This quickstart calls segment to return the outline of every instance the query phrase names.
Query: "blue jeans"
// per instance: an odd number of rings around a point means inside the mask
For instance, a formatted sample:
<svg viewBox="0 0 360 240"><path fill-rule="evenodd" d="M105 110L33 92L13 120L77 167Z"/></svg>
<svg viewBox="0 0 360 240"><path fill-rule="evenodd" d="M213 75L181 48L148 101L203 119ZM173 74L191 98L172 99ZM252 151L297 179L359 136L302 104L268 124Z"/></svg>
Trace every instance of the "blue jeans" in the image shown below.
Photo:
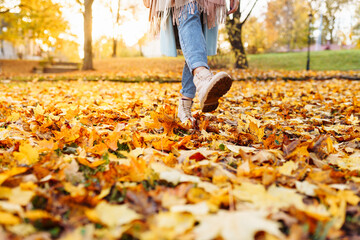
<svg viewBox="0 0 360 240"><path fill-rule="evenodd" d="M197 6L195 4L195 10L193 14L189 13L189 5L186 7L184 7L183 14L187 14L186 18L180 16L179 21L178 29L180 45L186 62L183 70L182 81L182 88L180 92L183 95L190 98L194 98L196 94L196 88L193 81L193 70L199 67L205 67L209 69L207 62L207 56L206 43L203 31L202 30L202 23L201 14L198 10Z"/></svg>

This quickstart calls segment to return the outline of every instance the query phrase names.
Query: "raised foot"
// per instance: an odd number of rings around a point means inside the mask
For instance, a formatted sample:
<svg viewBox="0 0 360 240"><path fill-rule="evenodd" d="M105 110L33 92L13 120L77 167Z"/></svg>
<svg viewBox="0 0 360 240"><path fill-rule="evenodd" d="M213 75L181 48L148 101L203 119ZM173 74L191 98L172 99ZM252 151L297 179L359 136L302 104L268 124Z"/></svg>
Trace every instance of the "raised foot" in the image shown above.
<svg viewBox="0 0 360 240"><path fill-rule="evenodd" d="M232 85L233 80L231 78L228 74L224 72L220 72L214 76L208 87L207 91L206 91L208 94L204 96L203 100L200 104L203 112L211 112L217 109L217 108L219 104L218 100L229 91Z"/></svg>

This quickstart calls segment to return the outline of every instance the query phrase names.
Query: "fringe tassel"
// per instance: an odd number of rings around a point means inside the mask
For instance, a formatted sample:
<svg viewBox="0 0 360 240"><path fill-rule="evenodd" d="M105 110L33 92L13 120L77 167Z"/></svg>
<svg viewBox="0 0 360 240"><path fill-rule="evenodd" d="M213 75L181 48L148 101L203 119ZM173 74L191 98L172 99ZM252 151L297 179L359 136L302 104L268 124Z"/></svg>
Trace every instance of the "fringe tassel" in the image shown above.
<svg viewBox="0 0 360 240"><path fill-rule="evenodd" d="M221 0L220 4L214 3L210 0L190 0L188 1L176 1L174 5L169 4L163 11L156 11L156 14L153 14L149 21L151 25L150 30L153 35L157 35L160 31L160 27L165 27L167 18L169 17L171 12L173 13L173 24L179 24L179 20L186 20L189 14L194 14L196 7L198 8L199 12L204 13L203 23L208 25L209 30L214 27L218 24L224 23L226 19L226 5L225 0Z"/></svg>

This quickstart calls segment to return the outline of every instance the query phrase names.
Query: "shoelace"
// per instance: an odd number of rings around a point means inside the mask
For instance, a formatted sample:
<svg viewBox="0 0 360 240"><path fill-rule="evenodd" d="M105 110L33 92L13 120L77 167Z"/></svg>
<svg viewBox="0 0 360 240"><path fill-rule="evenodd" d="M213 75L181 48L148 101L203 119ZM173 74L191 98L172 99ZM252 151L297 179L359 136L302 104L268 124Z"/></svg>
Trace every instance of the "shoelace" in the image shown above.
<svg viewBox="0 0 360 240"><path fill-rule="evenodd" d="M199 80L203 81L207 81L213 77L214 75L211 71L207 71L203 70L203 71L198 73L199 77L198 75Z"/></svg>
<svg viewBox="0 0 360 240"><path fill-rule="evenodd" d="M182 105L186 118L192 118L191 112L191 108L193 103L193 101L189 100L182 100ZM184 103L188 102L186 101L191 101L191 104L189 105Z"/></svg>

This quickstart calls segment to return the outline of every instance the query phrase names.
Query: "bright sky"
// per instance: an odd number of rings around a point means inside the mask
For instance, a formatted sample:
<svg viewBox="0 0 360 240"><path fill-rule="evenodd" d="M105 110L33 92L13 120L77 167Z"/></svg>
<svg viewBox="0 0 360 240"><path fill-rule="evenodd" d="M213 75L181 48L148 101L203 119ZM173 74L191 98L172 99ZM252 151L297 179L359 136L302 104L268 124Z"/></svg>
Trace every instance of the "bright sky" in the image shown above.
<svg viewBox="0 0 360 240"><path fill-rule="evenodd" d="M138 7L136 16L134 16L129 12L121 11L122 16L125 16L126 19L119 29L121 37L125 40L126 45L131 46L135 45L137 42L148 30L147 17L148 19L146 8L142 6ZM93 39L96 40L103 36L112 37L114 33L114 29L112 16L108 8L102 4L99 0L95 0L93 4ZM70 25L70 32L74 34L78 37L77 42L83 45L83 15L76 9L63 8L64 17L69 21ZM129 0L122 0L123 3Z"/></svg>
<svg viewBox="0 0 360 240"><path fill-rule="evenodd" d="M145 8L141 0L135 0L139 4L137 4L135 16L133 16L131 12L122 11L120 14L126 18L119 30L120 36L124 39L126 46L134 46L138 41L149 29L148 16L148 9ZM95 41L103 36L112 37L114 32L113 19L108 7L104 6L103 2L112 2L116 4L118 0L94 0L93 9L93 38ZM77 41L81 46L83 43L83 17L79 10L80 9L67 7L63 9L64 17L70 22L70 32L76 36ZM346 33L349 33L353 22L354 10L353 6L349 6L348 9L344 9L337 17L337 29L341 30ZM259 0L253 12L252 16L260 17L266 10L267 2L270 0ZM74 4L76 0L53 0L53 1L67 4L70 3ZM128 2L133 4L134 0L121 0L122 10ZM5 4L13 5L21 0L6 0ZM247 8L248 1L241 1L243 10L246 6Z"/></svg>
<svg viewBox="0 0 360 240"><path fill-rule="evenodd" d="M149 29L148 16L148 9L145 8L141 0L135 0L139 3L136 9L135 17L129 12L122 11L122 15L127 17L126 18L119 30L120 31L120 35L124 40L126 45L130 47L136 45L138 41ZM112 1L117 2L117 0L95 0L93 6L93 38L95 41L103 36L112 37L114 30L112 16L109 10L109 8L105 7L101 1ZM83 16L77 9L65 8L63 11L65 18L70 22L70 31L77 36L77 42L81 45L80 49L82 52L83 36ZM252 16L260 17L266 10L268 0L259 0L253 12ZM341 14L338 25L341 21L342 29L351 25L346 23L352 20L346 19L352 17L347 14ZM131 2L134 0L122 0L121 4L124 6L127 2ZM244 4L243 9L249 1L240 1ZM62 0L54 0L58 2Z"/></svg>
<svg viewBox="0 0 360 240"><path fill-rule="evenodd" d="M139 39L147 32L149 28L148 19L148 11L143 5L141 0L137 0L139 3L137 8L135 18L130 12L122 12L122 14L127 15L128 20L123 23L120 29L121 35L125 42L128 46L132 46L136 44ZM112 17L109 11L99 0L95 0L93 6L93 36L94 40L101 38L103 36L107 36L111 37L114 29ZM83 17L81 13L75 9L65 8L63 11L65 18L69 21L70 25L70 31L78 37L78 43L83 44ZM267 0L259 0L259 2L254 10L254 14L258 15L265 10ZM130 0L122 0L123 3Z"/></svg>

